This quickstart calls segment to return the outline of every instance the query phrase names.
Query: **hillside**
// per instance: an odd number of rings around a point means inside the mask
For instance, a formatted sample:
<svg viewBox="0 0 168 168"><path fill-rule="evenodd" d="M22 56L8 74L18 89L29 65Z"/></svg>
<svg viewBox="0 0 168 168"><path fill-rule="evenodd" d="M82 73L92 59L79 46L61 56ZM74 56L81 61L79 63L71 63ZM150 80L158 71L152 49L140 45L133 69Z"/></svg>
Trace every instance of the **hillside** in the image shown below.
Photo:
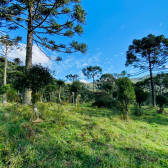
<svg viewBox="0 0 168 168"><path fill-rule="evenodd" d="M0 106L0 167L15 167L19 168L38 167L42 167L47 168L52 167L56 168L65 167L74 167L85 168L92 167L109 168L113 167L118 168L128 168L133 167L138 168L157 167L159 168L168 167L168 148L167 144L168 130L168 115L158 115L155 108L153 111L146 107L144 110L144 115L141 117L136 117L132 115L128 121L121 120L118 111L104 108L100 109L92 107L88 104L84 104L76 111L72 105L66 105L62 106L51 103L46 104L39 104L38 107L42 121L39 123L32 122L33 117L31 107L20 105L18 109L17 109L16 105L11 104L7 106Z"/></svg>
<svg viewBox="0 0 168 168"><path fill-rule="evenodd" d="M133 83L138 83L136 82L142 81L148 78L150 78L150 75L147 75L142 77L136 78L130 78ZM154 77L158 74L153 74L153 78Z"/></svg>

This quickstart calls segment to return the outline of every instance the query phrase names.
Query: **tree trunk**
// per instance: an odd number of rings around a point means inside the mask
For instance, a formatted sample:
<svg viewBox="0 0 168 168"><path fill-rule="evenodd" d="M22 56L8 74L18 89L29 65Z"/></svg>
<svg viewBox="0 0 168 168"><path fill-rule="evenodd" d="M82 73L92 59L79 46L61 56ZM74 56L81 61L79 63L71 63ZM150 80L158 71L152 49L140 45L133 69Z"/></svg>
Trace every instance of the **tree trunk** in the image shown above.
<svg viewBox="0 0 168 168"><path fill-rule="evenodd" d="M94 73L93 75L93 93L94 91Z"/></svg>
<svg viewBox="0 0 168 168"><path fill-rule="evenodd" d="M151 87L152 97L152 106L154 107L155 106L154 93L154 89L153 78L151 64L150 59L149 62L150 76Z"/></svg>
<svg viewBox="0 0 168 168"><path fill-rule="evenodd" d="M128 119L128 104L126 104L126 119Z"/></svg>
<svg viewBox="0 0 168 168"><path fill-rule="evenodd" d="M141 103L139 101L139 108L141 108Z"/></svg>
<svg viewBox="0 0 168 168"><path fill-rule="evenodd" d="M160 85L160 95L162 95L162 91L161 84Z"/></svg>
<svg viewBox="0 0 168 168"><path fill-rule="evenodd" d="M33 7L30 7L29 10L29 15L28 20L29 18L28 25L27 39L26 54L26 70L29 70L31 68L32 64L32 53L33 37L33 31L32 33L33 27L33 22L32 18L33 14ZM27 88L25 88L24 103L27 104L31 104L31 90Z"/></svg>
<svg viewBox="0 0 168 168"><path fill-rule="evenodd" d="M6 47L5 50L5 60L4 73L4 85L6 85L7 73L7 44L4 46ZM7 95L7 93L4 93L3 96L3 103L6 103Z"/></svg>
<svg viewBox="0 0 168 168"><path fill-rule="evenodd" d="M34 113L35 111L36 119L39 120L39 114L35 103L33 106Z"/></svg>
<svg viewBox="0 0 168 168"><path fill-rule="evenodd" d="M62 102L60 97L61 89L61 85L59 85L59 97L60 105Z"/></svg>

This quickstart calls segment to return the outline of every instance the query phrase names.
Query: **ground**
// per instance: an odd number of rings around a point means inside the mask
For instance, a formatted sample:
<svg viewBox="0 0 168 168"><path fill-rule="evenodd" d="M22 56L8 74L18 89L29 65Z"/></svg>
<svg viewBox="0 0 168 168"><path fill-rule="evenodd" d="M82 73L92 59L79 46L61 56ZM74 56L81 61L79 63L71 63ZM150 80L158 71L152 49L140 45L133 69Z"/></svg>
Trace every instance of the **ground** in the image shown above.
<svg viewBox="0 0 168 168"><path fill-rule="evenodd" d="M115 109L110 109L93 107L89 104L80 105L77 110L73 105L66 104L61 106L53 103L47 103L45 104L39 104L38 107L41 121L39 123L33 122L35 117L31 106L19 105L17 108L16 104L1 105L0 110L0 167L25 168L37 167L41 168L42 167L46 168L51 167L57 168L72 167L90 168L94 167L107 168L147 168L168 167L168 117L166 112L163 114L157 114L156 109L152 109L149 107L144 107L144 115L140 117L137 117L131 114L133 107L131 108L130 117L127 121L121 119L120 112Z"/></svg>

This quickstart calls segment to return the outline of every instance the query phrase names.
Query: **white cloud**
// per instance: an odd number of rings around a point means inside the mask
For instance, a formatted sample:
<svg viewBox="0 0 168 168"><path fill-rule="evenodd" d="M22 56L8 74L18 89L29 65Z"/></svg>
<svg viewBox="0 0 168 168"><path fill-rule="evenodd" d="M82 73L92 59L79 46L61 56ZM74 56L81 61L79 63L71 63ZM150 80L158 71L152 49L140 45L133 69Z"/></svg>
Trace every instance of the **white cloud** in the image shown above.
<svg viewBox="0 0 168 168"><path fill-rule="evenodd" d="M110 72L112 70L113 66L109 67L111 68L108 68L108 72Z"/></svg>
<svg viewBox="0 0 168 168"><path fill-rule="evenodd" d="M80 82L85 83L91 83L83 79L81 79Z"/></svg>
<svg viewBox="0 0 168 168"><path fill-rule="evenodd" d="M145 32L149 33L154 32L152 30L147 28L145 31Z"/></svg>
<svg viewBox="0 0 168 168"><path fill-rule="evenodd" d="M135 73L136 71L132 69L130 72L131 73Z"/></svg>
<svg viewBox="0 0 168 168"><path fill-rule="evenodd" d="M162 23L160 23L160 26L162 26Z"/></svg>
<svg viewBox="0 0 168 168"><path fill-rule="evenodd" d="M33 64L37 63L41 63L42 65L49 66L49 68L52 64L52 63L43 52L39 49L37 45L33 45L32 58L32 62ZM22 43L19 45L22 46L22 50L16 49L12 50L14 51L10 53L9 56L11 58L20 58L23 63L25 63L26 55L26 45Z"/></svg>
<svg viewBox="0 0 168 168"><path fill-rule="evenodd" d="M163 65L163 68L166 69L168 68L168 65Z"/></svg>
<svg viewBox="0 0 168 168"><path fill-rule="evenodd" d="M96 49L99 50L99 48Z"/></svg>
<svg viewBox="0 0 168 168"><path fill-rule="evenodd" d="M101 52L96 55L98 56L102 54L103 53Z"/></svg>
<svg viewBox="0 0 168 168"><path fill-rule="evenodd" d="M121 55L125 53L120 53Z"/></svg>

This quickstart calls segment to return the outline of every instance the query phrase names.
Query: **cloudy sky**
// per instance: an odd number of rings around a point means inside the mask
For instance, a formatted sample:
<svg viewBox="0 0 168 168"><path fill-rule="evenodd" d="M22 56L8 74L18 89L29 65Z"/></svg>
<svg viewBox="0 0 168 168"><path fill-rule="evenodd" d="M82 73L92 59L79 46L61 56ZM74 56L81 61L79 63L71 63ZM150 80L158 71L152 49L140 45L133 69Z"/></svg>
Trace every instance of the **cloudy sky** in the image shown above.
<svg viewBox="0 0 168 168"><path fill-rule="evenodd" d="M33 63L41 63L45 66L47 66L56 71L56 75L55 78L60 79L58 78L66 80L65 76L71 74L78 74L83 82L90 81L85 78L82 73L83 68L90 65L95 66L95 65L99 66L103 69L103 73L121 73L121 71L125 70L129 73L133 73L137 70L131 67L125 68L126 57L126 53L128 46L132 44L133 39L140 39L150 34L159 35L164 34L168 39L168 11L167 13L168 1L166 0L114 0L116 1L108 0L93 0L91 1L87 0L83 0L82 4L87 13L86 22L86 26L84 26L85 32L81 37L75 36L74 35L73 40L78 40L79 42L83 42L87 44L89 49L88 48L87 54L84 55L80 53L70 54L72 55L56 53L46 51L49 55L56 56L60 55L63 59L63 62L55 63L51 62L38 48L35 44L33 47ZM22 45L24 47L22 51L17 51L17 50L10 54L10 57L16 58L17 57L21 58L21 60L25 63L26 31L20 28L19 31L11 32L11 36L19 35L23 36ZM69 39L57 36L53 38L59 41L66 44L73 39ZM146 74L142 74L142 76Z"/></svg>

